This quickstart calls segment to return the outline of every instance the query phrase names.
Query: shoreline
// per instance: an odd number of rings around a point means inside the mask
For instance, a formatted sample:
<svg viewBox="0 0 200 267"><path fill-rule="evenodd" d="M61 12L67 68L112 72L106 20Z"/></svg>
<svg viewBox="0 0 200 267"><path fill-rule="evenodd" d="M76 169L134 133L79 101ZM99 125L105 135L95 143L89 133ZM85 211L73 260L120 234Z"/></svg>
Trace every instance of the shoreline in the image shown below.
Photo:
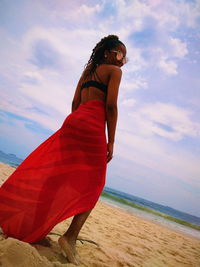
<svg viewBox="0 0 200 267"><path fill-rule="evenodd" d="M167 225L155 220L154 220L148 216L148 217L141 214L139 214L133 210L129 210L125 208L121 207L114 203L113 204L106 201L107 200L103 201L101 197L99 201L100 201L103 203L104 203L109 206L115 208L113 209L117 209L120 211L127 213L145 221L149 221L148 222L156 225L159 226L166 228L171 231L174 231L174 233L177 233L190 238L194 238L196 241L200 241L200 231L195 229L188 226L184 226L180 224L175 222L177 225L178 226L185 227L190 230L193 230L198 231L199 237L197 237L193 235L182 231L175 228L176 227L167 226ZM167 219L163 219L170 222L172 222L171 221ZM150 213L149 213L150 215L152 214ZM147 213L148 215L148 212Z"/></svg>
<svg viewBox="0 0 200 267"><path fill-rule="evenodd" d="M130 201L114 195L111 193L105 192L104 190L101 195L103 198L108 199L117 203L125 208L131 207L131 208L143 211L146 213L147 213L161 217L169 221L172 221L178 224L183 225L187 227L189 227L198 231L200 231L200 225L197 225L192 223L185 220L179 219L175 217L148 207L134 203L135 202Z"/></svg>

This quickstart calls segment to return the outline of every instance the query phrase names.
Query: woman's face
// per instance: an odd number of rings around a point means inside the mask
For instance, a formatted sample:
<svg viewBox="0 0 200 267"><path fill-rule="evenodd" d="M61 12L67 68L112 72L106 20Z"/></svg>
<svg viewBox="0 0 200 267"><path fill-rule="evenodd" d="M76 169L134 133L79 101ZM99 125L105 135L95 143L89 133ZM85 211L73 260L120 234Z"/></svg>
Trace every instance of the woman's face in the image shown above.
<svg viewBox="0 0 200 267"><path fill-rule="evenodd" d="M123 45L118 45L116 48L112 49L110 50L112 51L105 51L105 63L110 64L116 65L120 67L122 67L127 61L128 60L126 56L126 47Z"/></svg>

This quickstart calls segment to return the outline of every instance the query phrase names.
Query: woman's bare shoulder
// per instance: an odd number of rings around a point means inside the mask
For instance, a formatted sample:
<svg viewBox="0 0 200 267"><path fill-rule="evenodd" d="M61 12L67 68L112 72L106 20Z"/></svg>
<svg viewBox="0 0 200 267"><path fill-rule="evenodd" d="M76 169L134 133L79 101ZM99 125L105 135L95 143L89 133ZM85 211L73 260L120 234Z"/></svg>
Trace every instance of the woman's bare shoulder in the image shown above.
<svg viewBox="0 0 200 267"><path fill-rule="evenodd" d="M110 64L102 64L97 67L103 69L108 70L113 70L120 69L120 67L116 65Z"/></svg>
<svg viewBox="0 0 200 267"><path fill-rule="evenodd" d="M109 77L114 74L117 75L115 74L121 75L122 73L122 71L120 67L116 65L108 64L103 64L98 66L99 71L103 72L108 74Z"/></svg>

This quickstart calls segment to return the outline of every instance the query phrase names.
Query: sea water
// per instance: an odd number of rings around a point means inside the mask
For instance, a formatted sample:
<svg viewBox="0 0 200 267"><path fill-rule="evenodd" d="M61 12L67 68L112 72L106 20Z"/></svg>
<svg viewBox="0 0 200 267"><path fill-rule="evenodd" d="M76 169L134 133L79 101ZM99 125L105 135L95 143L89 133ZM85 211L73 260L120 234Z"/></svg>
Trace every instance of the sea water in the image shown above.
<svg viewBox="0 0 200 267"><path fill-rule="evenodd" d="M176 222L153 213L148 211L139 209L123 203L114 199L111 199L107 196L100 196L100 200L113 206L127 211L140 217L150 221L164 226L183 234L200 239L200 230L195 229L190 227ZM174 218L179 219L185 221L194 225L200 226L200 218L174 209L169 207L163 206L157 203L151 202L132 195L121 192L117 190L106 187L103 189L106 193L122 199L130 201L145 208L157 211L163 214L170 215L170 218Z"/></svg>
<svg viewBox="0 0 200 267"><path fill-rule="evenodd" d="M0 150L0 162L10 165L12 167L16 167L14 168L18 167L23 160L24 159L19 158L14 154L8 154Z"/></svg>

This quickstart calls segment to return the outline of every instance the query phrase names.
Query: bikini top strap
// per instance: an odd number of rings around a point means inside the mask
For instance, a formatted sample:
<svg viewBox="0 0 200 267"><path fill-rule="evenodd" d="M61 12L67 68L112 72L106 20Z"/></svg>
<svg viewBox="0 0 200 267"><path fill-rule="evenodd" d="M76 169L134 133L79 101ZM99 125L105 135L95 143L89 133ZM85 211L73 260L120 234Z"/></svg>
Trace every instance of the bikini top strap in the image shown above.
<svg viewBox="0 0 200 267"><path fill-rule="evenodd" d="M98 78L99 81L103 84L103 83L96 71L96 68L94 71L94 76Z"/></svg>

